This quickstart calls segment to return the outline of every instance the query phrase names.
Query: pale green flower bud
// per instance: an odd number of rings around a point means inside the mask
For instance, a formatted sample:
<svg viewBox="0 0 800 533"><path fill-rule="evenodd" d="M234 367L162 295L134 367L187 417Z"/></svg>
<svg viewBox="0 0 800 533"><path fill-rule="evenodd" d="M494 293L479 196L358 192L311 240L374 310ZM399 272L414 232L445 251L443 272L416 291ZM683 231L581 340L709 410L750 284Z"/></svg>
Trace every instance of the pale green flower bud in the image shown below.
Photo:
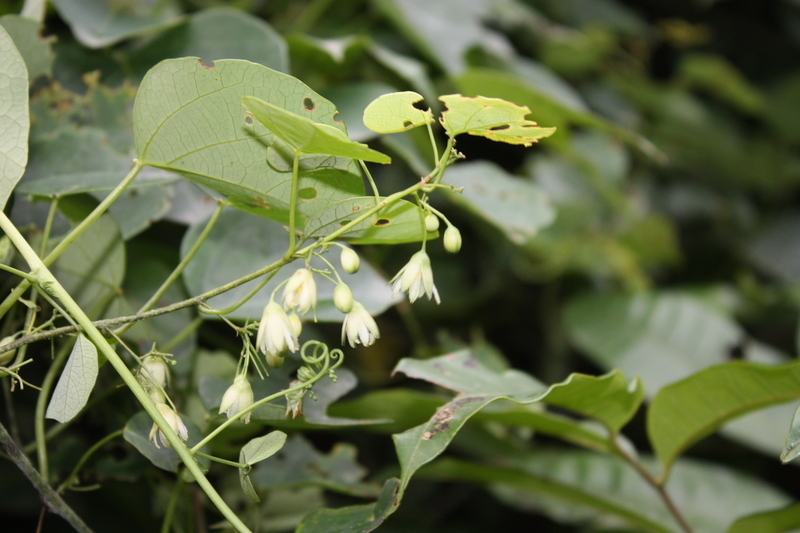
<svg viewBox="0 0 800 533"><path fill-rule="evenodd" d="M341 252L340 259L341 264L343 269L348 273L352 274L358 271L360 266L360 259L357 253L353 249L343 247Z"/></svg>
<svg viewBox="0 0 800 533"><path fill-rule="evenodd" d="M241 411L253 404L254 398L253 392L246 375L243 374L236 377L232 385L226 391L223 396L219 409L219 414L226 413L228 420L236 415ZM250 420L251 412L249 412L241 419L247 424Z"/></svg>
<svg viewBox="0 0 800 533"><path fill-rule="evenodd" d="M278 368L283 365L285 359L283 355L266 353L265 355L266 361L269 366L273 368Z"/></svg>
<svg viewBox="0 0 800 533"><path fill-rule="evenodd" d="M352 348L359 343L366 347L374 343L380 335L377 325L374 319L360 302L354 301L352 309L345 317L342 330L342 345L347 340Z"/></svg>
<svg viewBox="0 0 800 533"><path fill-rule="evenodd" d="M346 314L352 310L354 301L352 293L349 287L343 283L338 283L334 290L333 295L334 303L338 310Z"/></svg>
<svg viewBox="0 0 800 533"><path fill-rule="evenodd" d="M17 350L11 350L0 354L0 366L5 365L13 360ZM14 341L14 335L3 338L0 342L0 350L4 346Z"/></svg>
<svg viewBox="0 0 800 533"><path fill-rule="evenodd" d="M256 345L268 358L279 356L282 363L282 355L287 349L295 352L299 347L298 336L294 324L281 306L274 301L270 301L265 308L258 329Z"/></svg>
<svg viewBox="0 0 800 533"><path fill-rule="evenodd" d="M413 255L408 262L395 276L391 281L393 295L400 291L408 293L409 299L412 303L423 294L427 295L429 299L435 298L437 305L441 302L436 288L433 281L433 275L430 263L430 259L426 252L421 250Z"/></svg>
<svg viewBox="0 0 800 533"><path fill-rule="evenodd" d="M156 402L156 406L161 414L165 419L172 429L179 437L184 442L188 439L188 430L178 414L168 405L165 403ZM157 448L161 448L158 443L160 439L161 444L169 449L170 445L165 435L154 422L149 437L150 441L154 443Z"/></svg>
<svg viewBox="0 0 800 533"><path fill-rule="evenodd" d="M146 387L154 387L158 389L165 387L169 381L170 373L168 365L163 356L155 354L149 354L142 358L142 365L138 372L139 382Z"/></svg>
<svg viewBox="0 0 800 533"><path fill-rule="evenodd" d="M439 222L439 218L430 212L424 219L426 230L429 232L434 232L438 230L440 224Z"/></svg>
<svg viewBox="0 0 800 533"><path fill-rule="evenodd" d="M451 253L457 253L461 249L462 241L461 235L459 230L453 226L449 226L445 231L443 236L444 246L445 250Z"/></svg>
<svg viewBox="0 0 800 533"><path fill-rule="evenodd" d="M296 337L300 338L299 337L302 331L302 322L297 313L293 312L288 315L288 316L293 328Z"/></svg>
<svg viewBox="0 0 800 533"><path fill-rule="evenodd" d="M288 281L284 287L282 298L284 307L287 311L296 310L298 313L305 314L316 305L317 297L316 285L313 277L313 273L307 268L301 268L296 271Z"/></svg>

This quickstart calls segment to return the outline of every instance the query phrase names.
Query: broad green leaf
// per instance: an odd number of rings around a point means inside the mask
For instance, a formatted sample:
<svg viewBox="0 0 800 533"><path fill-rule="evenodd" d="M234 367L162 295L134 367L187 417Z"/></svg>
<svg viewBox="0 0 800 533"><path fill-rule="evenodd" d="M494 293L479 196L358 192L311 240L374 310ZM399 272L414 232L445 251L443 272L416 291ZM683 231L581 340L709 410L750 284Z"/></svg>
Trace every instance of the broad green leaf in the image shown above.
<svg viewBox="0 0 800 533"><path fill-rule="evenodd" d="M669 533L681 530L654 489L628 464L617 456L581 451L551 451L539 449L530 452L505 454L501 465L496 466L447 458L438 461L420 471L420 476L446 481L469 481L486 484L501 501L527 512L537 511L565 524L595 523L618 528L631 527L638 531ZM787 505L790 500L786 495L760 480L718 465L696 461L682 460L676 463L672 478L665 488L677 507L686 518L695 533L716 533L725 530L740 516ZM647 468L652 461L644 461Z"/></svg>
<svg viewBox="0 0 800 533"><path fill-rule="evenodd" d="M383 208L339 236L340 240L358 244L394 244L422 240L424 229L422 221L424 216L417 205L404 200L400 200ZM326 236L338 230L364 212L376 206L378 201L375 197L355 197L332 204L309 217L303 229L305 238L318 238ZM428 239L437 237L436 232L428 232Z"/></svg>
<svg viewBox="0 0 800 533"><path fill-rule="evenodd" d="M259 122L265 126L276 136L285 142L294 152L309 154L323 154L350 158L379 163L390 163L391 159L387 156L371 149L366 145L350 140L344 132L329 125L320 123L316 123L307 118L293 113L257 98L246 96L242 98L243 104L255 117Z"/></svg>
<svg viewBox="0 0 800 533"><path fill-rule="evenodd" d="M284 432L275 430L264 436L253 439L246 444L240 451L239 462L242 464L252 465L270 457L279 451L284 445L287 436Z"/></svg>
<svg viewBox="0 0 800 533"><path fill-rule="evenodd" d="M170 472L177 472L181 461L178 455L173 449L162 446L158 448L149 439L149 434L154 423L146 411L140 411L128 420L125 426L123 436L126 441L132 445L145 457L157 467ZM187 416L178 413L187 429L188 433L187 446L192 447L198 443L204 436L197 427ZM207 470L210 465L210 461L202 456L194 459ZM208 446L203 446L200 451L208 454Z"/></svg>
<svg viewBox="0 0 800 533"><path fill-rule="evenodd" d="M253 96L317 123L326 124L344 132L344 126L336 122L334 106L295 78L253 63L237 60L220 60L208 66L193 57L163 61L151 69L142 82L134 104L134 133L138 157L143 163L179 173L186 178L236 200L236 206L264 217L287 223L293 160L291 149L251 116L242 105L242 96ZM299 190L303 199L298 207L298 226L302 226L306 217L334 202L364 194L363 181L356 163L346 158L314 154L301 157Z"/></svg>
<svg viewBox="0 0 800 533"><path fill-rule="evenodd" d="M800 362L773 367L740 361L733 361L708 368L682 380L662 388L654 397L648 411L647 424L648 434L655 453L663 465L665 478L675 457L694 443L715 431L729 420L754 410L800 397Z"/></svg>
<svg viewBox="0 0 800 533"><path fill-rule="evenodd" d="M0 18L0 25L4 28L15 44L17 49L24 60L27 68L29 80L33 80L42 75L50 76L52 72L52 65L55 58L51 48L53 37L42 38L39 29L39 23L31 19L16 15L5 15Z"/></svg>
<svg viewBox="0 0 800 533"><path fill-rule="evenodd" d="M351 496L377 498L379 494L379 487L373 483L363 482L367 470L356 461L357 450L352 444L339 443L327 454L320 453L300 434L290 437L283 448L272 459L269 463L255 467L250 476L252 481L259 489L271 491L277 489L313 485Z"/></svg>
<svg viewBox="0 0 800 533"><path fill-rule="evenodd" d="M156 32L179 22L180 13L174 0L52 0L53 4L61 16L69 25L76 39L89 48L101 48L125 39Z"/></svg>
<svg viewBox="0 0 800 533"><path fill-rule="evenodd" d="M800 503L795 504L781 509L755 514L741 518L734 523L727 531L727 533L750 533L754 532L763 533L786 533L796 531L800 528Z"/></svg>
<svg viewBox="0 0 800 533"><path fill-rule="evenodd" d="M24 172L28 158L28 137L30 126L28 103L28 75L25 63L8 33L0 26L0 55L4 59L0 63L0 209L4 208L15 186Z"/></svg>
<svg viewBox="0 0 800 533"><path fill-rule="evenodd" d="M484 407L500 398L526 404L542 401L600 421L614 434L635 414L643 397L640 382L635 379L629 385L619 371L599 377L573 374L565 381L547 388L526 374L515 370L507 370L500 375L480 364L467 350L427 360L402 359L395 370L418 379L423 379L461 393L444 406L440 407L428 422L393 437L402 469L401 485L404 490L414 472L443 452L467 420Z"/></svg>
<svg viewBox="0 0 800 533"><path fill-rule="evenodd" d="M203 246L182 274L190 294L201 294L259 269L281 258L288 247L288 237L284 228L276 223L235 210L225 210ZM360 301L371 314L379 314L395 303L388 282L372 267L362 260L362 266L356 274L344 276L344 280L350 287L356 300ZM227 317L238 319L259 319L274 287L303 265L301 260L289 265L250 300ZM333 304L333 284L319 278L317 282L318 293L317 318L321 321L340 322L344 317ZM252 281L209 300L210 305L220 308L234 304L250 291L258 281ZM181 256L185 254L205 226L205 221L191 227L185 236L181 246ZM328 268L320 261L315 260L311 263L317 268ZM329 258L339 267L337 258Z"/></svg>
<svg viewBox="0 0 800 533"><path fill-rule="evenodd" d="M426 63L412 57L400 54L388 48L381 46L376 43L370 43L367 50L374 59L403 79L413 88L431 102L431 106L439 106L438 101L436 101L437 93L428 73Z"/></svg>
<svg viewBox="0 0 800 533"><path fill-rule="evenodd" d="M759 114L765 107L764 97L757 88L750 84L738 69L725 58L719 55L694 52L683 56L677 69L677 78L690 87L701 89L724 102L743 112L754 115Z"/></svg>
<svg viewBox="0 0 800 533"><path fill-rule="evenodd" d="M86 404L94 387L98 372L98 356L96 346L87 338L83 334L79 335L55 388L44 416L63 423L69 421L77 415Z"/></svg>
<svg viewBox="0 0 800 533"><path fill-rule="evenodd" d="M378 527L396 510L400 503L399 490L400 481L395 478L391 478L385 482L377 501L373 504L360 505L334 509L322 509L309 514L301 522L296 529L296 533L328 533L332 531L350 531L364 533L372 531Z"/></svg>
<svg viewBox="0 0 800 533"><path fill-rule="evenodd" d="M448 199L477 215L498 228L515 244L522 244L536 236L539 230L550 225L556 219L556 212L548 198L538 186L527 180L512 176L494 163L486 161L476 161L456 165L449 169L445 175L444 181L456 187L463 188L463 192L447 195Z"/></svg>
<svg viewBox="0 0 800 533"><path fill-rule="evenodd" d="M127 241L148 228L154 222L164 217L171 208L175 192L169 184L155 184L150 186L141 186L127 189L109 208L109 212L117 222L122 238ZM102 193L95 195L101 201L106 195Z"/></svg>
<svg viewBox="0 0 800 533"><path fill-rule="evenodd" d="M452 137L462 133L485 137L494 141L527 146L551 135L557 130L552 127L538 127L536 122L524 119L531 112L527 107L514 104L498 98L476 97L465 97L459 94L439 96L448 109L442 113L442 125Z"/></svg>
<svg viewBox="0 0 800 533"><path fill-rule="evenodd" d="M61 255L53 264L51 269L57 279L89 316L96 316L102 313L114 297L120 293L125 273L125 247L116 224L109 215L103 215L100 219L86 229Z"/></svg>
<svg viewBox="0 0 800 533"><path fill-rule="evenodd" d="M124 172L120 171L92 171L72 173L21 181L15 190L21 194L50 198L86 193L106 192L112 190L124 178ZM142 170L138 176L128 188L128 190L134 190L141 187L148 188L152 185L167 185L173 183L180 178L174 174L158 169L148 168Z"/></svg>
<svg viewBox="0 0 800 533"><path fill-rule="evenodd" d="M410 90L382 95L370 103L364 111L363 122L370 130L382 134L394 133L411 129L434 122L433 115L430 109L424 111L412 105L423 100L423 96Z"/></svg>

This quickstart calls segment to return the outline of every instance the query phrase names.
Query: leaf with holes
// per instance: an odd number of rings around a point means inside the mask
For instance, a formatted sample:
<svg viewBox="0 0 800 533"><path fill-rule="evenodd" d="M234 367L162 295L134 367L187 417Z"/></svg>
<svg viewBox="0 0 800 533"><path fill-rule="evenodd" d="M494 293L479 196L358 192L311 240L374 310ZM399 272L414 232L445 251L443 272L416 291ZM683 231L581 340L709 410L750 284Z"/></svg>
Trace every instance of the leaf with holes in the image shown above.
<svg viewBox="0 0 800 533"><path fill-rule="evenodd" d="M379 163L390 163L391 159L386 155L371 149L366 145L350 140L344 132L329 125L314 122L307 118L290 112L257 98L245 96L242 100L243 104L255 117L261 123L296 152L310 154L322 154L345 157Z"/></svg>
<svg viewBox="0 0 800 533"><path fill-rule="evenodd" d="M135 142L139 160L146 164L175 172L192 181L215 190L229 197L237 208L287 224L292 177L293 149L253 118L242 105L242 96L253 96L297 115L303 115L314 123L325 124L345 133L345 126L337 121L334 105L293 77L247 61L221 60L208 67L195 58L164 60L149 71L139 88L133 110ZM307 190L314 201L299 202L297 224L301 227L307 217L332 203L365 193L359 167L352 159L327 155L309 154L301 157L299 190Z"/></svg>
<svg viewBox="0 0 800 533"><path fill-rule="evenodd" d="M421 241L425 230L422 222L424 215L419 207L403 199L383 208L338 237L341 240L359 244L390 244ZM360 197L349 199L330 205L309 218L304 227L305 238L320 238L335 232L361 214L377 205L377 200L373 197ZM435 232L428 232L427 238L432 239L439 235Z"/></svg>
<svg viewBox="0 0 800 533"><path fill-rule="evenodd" d="M95 383L98 372L98 361L97 350L94 344L83 335L79 335L56 386L44 417L64 423L75 417L87 402Z"/></svg>
<svg viewBox="0 0 800 533"><path fill-rule="evenodd" d="M0 210L4 207L11 195L12 191L24 172L28 157L28 136L30 125L28 105L28 75L24 61L7 32L0 26L0 54L3 58L0 69Z"/></svg>
<svg viewBox="0 0 800 533"><path fill-rule="evenodd" d="M452 137L462 133L485 137L494 141L527 146L551 135L555 132L557 128L538 127L536 122L524 119L531 112L527 106L519 106L498 98L476 97L465 97L459 94L440 96L440 100L445 103L448 109L442 113L442 125Z"/></svg>
<svg viewBox="0 0 800 533"><path fill-rule="evenodd" d="M430 109L424 111L417 108L412 104L422 101L423 97L416 92L406 91L382 95L370 103L364 111L363 120L365 125L374 132L384 134L400 132L415 128L433 122L433 115Z"/></svg>

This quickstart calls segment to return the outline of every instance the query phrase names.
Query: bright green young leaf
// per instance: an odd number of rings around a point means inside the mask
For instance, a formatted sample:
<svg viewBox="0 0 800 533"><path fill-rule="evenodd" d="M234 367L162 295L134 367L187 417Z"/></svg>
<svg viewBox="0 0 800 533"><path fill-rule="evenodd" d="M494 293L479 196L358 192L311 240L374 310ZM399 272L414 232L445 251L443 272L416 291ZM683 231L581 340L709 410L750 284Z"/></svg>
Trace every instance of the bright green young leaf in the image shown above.
<svg viewBox="0 0 800 533"><path fill-rule="evenodd" d="M336 110L333 105L295 78L253 63L237 60L221 60L207 66L193 57L163 61L151 69L142 81L134 105L134 133L138 157L143 163L175 172L194 182L208 187L236 200L236 206L263 217L287 223L292 180L293 150L253 118L242 105L242 96L253 96L293 113L344 132L344 126L336 121ZM357 164L349 158L312 154L301 157L299 189L303 200L298 207L298 226L302 226L306 217L334 202L364 194L363 181Z"/></svg>
<svg viewBox="0 0 800 533"><path fill-rule="evenodd" d="M24 172L28 158L28 137L30 126L28 103L28 75L25 63L8 33L0 26L0 55L3 59L0 63L0 209L4 208L15 186Z"/></svg>
<svg viewBox="0 0 800 533"><path fill-rule="evenodd" d="M552 224L556 217L555 211L548 198L538 186L527 180L512 176L497 165L488 161L475 161L455 165L446 172L444 181L464 190L460 193L447 195L448 199L477 215L498 228L515 244L522 244L536 236L540 230Z"/></svg>
<svg viewBox="0 0 800 533"><path fill-rule="evenodd" d="M54 37L42 38L39 29L39 23L34 20L20 16L11 14L0 17L0 24L12 39L25 62L27 68L29 80L33 80L42 75L51 75L53 62L55 57L51 48Z"/></svg>
<svg viewBox="0 0 800 533"><path fill-rule="evenodd" d="M128 38L156 32L179 22L180 12L175 1L171 0L52 0L53 5L65 21L69 24L76 39L89 48L101 48Z"/></svg>
<svg viewBox="0 0 800 533"><path fill-rule="evenodd" d="M411 129L433 122L433 115L430 109L423 111L412 105L423 100L422 95L411 91L406 91L382 95L368 105L364 111L363 118L364 124L372 131L383 134L394 133Z"/></svg>
<svg viewBox="0 0 800 533"><path fill-rule="evenodd" d="M350 140L346 133L330 125L314 122L306 117L295 114L277 106L254 97L244 96L242 100L243 104L255 117L258 121L269 129L272 133L283 141L295 152L309 154L323 154L343 157L378 163L390 163L391 159L386 155L371 149L366 145Z"/></svg>
<svg viewBox="0 0 800 533"><path fill-rule="evenodd" d="M128 420L125 426L123 436L125 440L133 446L145 457L157 467L170 472L177 472L181 462L179 457L173 449L164 446L156 447L154 443L149 440L149 435L154 423L146 411L140 411ZM178 413L187 429L188 433L187 446L191 447L198 443L204 436L196 425L187 416ZM200 456L194 459L199 462L204 468L208 469L211 461ZM204 453L208 453L208 447L204 446L200 449Z"/></svg>
<svg viewBox="0 0 800 533"><path fill-rule="evenodd" d="M754 410L800 397L800 362L779 366L769 366L740 361L733 361L705 369L685 379L662 388L654 397L648 411L647 424L648 434L656 455L661 460L664 470L662 476L666 477L673 461L680 453L702 438L712 433L728 421Z"/></svg>
<svg viewBox="0 0 800 533"><path fill-rule="evenodd" d="M302 520L295 531L297 533L328 533L334 531L348 531L364 533L372 531L382 524L388 516L396 510L400 503L399 492L400 481L395 478L391 478L385 482L377 501L373 504L360 505L334 509L322 509L309 514Z"/></svg>
<svg viewBox="0 0 800 533"><path fill-rule="evenodd" d="M442 113L442 125L452 137L462 133L485 137L494 141L529 146L540 139L552 135L557 129L550 127L538 127L536 122L524 119L530 113L530 109L524 106L519 106L498 98L474 97L465 97L459 94L452 94L438 97L449 108Z"/></svg>
<svg viewBox="0 0 800 533"><path fill-rule="evenodd" d="M374 214L339 236L339 239L356 244L393 244L418 241L422 239L424 230L420 207L405 200L399 200ZM320 238L333 233L365 211L376 206L376 197L355 197L332 204L309 217L303 230L305 238ZM426 238L431 239L438 235L434 232L429 232Z"/></svg>
<svg viewBox="0 0 800 533"><path fill-rule="evenodd" d="M94 387L98 372L98 356L96 346L83 335L79 335L64 368L48 405L45 417L64 423L75 417L85 405Z"/></svg>
<svg viewBox="0 0 800 533"><path fill-rule="evenodd" d="M184 271L183 277L190 294L201 294L259 269L281 258L285 252L288 244L288 237L284 228L279 224L232 209L224 211L203 246ZM384 311L394 303L388 281L363 260L360 270L355 274L343 277L353 291L354 298L363 304L369 312L376 315ZM258 293L241 307L227 316L236 319L259 319L271 293L277 285L303 264L301 260L287 266ZM317 319L327 322L341 322L343 315L336 308L333 302L333 284L319 279L317 284L318 290ZM233 305L252 289L258 281L252 281L209 300L210 305L220 308ZM192 226L186 234L181 245L182 257L195 241L205 225L203 221ZM311 263L316 268L327 268L321 261L315 260ZM338 253L335 257L327 258L338 266Z"/></svg>
<svg viewBox="0 0 800 533"><path fill-rule="evenodd" d="M796 531L800 528L800 503L798 503L776 510L755 514L741 518L734 523L727 531L727 533L750 533L754 532L763 533L784 533Z"/></svg>
<svg viewBox="0 0 800 533"><path fill-rule="evenodd" d="M240 451L239 462L242 464L252 465L270 457L279 451L284 445L287 436L284 432L275 430L264 436L253 439L246 444Z"/></svg>

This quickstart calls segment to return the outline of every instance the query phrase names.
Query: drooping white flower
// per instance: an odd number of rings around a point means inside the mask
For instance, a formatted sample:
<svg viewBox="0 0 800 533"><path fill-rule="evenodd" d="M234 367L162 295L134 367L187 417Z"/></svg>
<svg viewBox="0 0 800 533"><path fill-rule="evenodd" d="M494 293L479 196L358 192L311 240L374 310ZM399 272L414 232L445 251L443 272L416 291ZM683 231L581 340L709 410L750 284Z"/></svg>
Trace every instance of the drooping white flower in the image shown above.
<svg viewBox="0 0 800 533"><path fill-rule="evenodd" d="M242 374L237 376L232 384L226 391L223 396L219 409L219 414L226 413L228 420L236 415L241 411L253 404L254 398L252 390L246 375ZM248 412L242 419L245 423L249 423L251 412Z"/></svg>
<svg viewBox="0 0 800 533"><path fill-rule="evenodd" d="M376 339L381 337L376 323L372 317L360 302L354 301L351 311L346 314L343 324L342 333L342 345L347 340L352 348L359 343L366 347L374 343Z"/></svg>
<svg viewBox="0 0 800 533"><path fill-rule="evenodd" d="M408 262L395 276L391 281L393 297L398 291L407 292L409 299L412 303L424 293L430 298L435 298L437 305L441 302L436 288L433 281L433 275L430 262L430 259L425 251L421 250L413 255Z"/></svg>
<svg viewBox="0 0 800 533"><path fill-rule="evenodd" d="M271 300L264 309L258 330L256 345L263 353L273 356L279 356L284 353L287 349L293 352L297 351L299 344L295 328L290 319L280 304Z"/></svg>
<svg viewBox="0 0 800 533"><path fill-rule="evenodd" d="M188 431L180 417L167 403L156 402L156 406L161 414L165 419L172 429L179 437L183 441L188 440ZM149 439L154 443L157 448L160 448L159 444L159 440L165 447L169 448L170 446L165 434L158 427L154 422L149 435Z"/></svg>
<svg viewBox="0 0 800 533"><path fill-rule="evenodd" d="M299 313L305 314L316 305L317 295L316 284L314 280L313 274L308 268L300 268L289 279L284 288L282 296L284 309L288 311L295 310Z"/></svg>

